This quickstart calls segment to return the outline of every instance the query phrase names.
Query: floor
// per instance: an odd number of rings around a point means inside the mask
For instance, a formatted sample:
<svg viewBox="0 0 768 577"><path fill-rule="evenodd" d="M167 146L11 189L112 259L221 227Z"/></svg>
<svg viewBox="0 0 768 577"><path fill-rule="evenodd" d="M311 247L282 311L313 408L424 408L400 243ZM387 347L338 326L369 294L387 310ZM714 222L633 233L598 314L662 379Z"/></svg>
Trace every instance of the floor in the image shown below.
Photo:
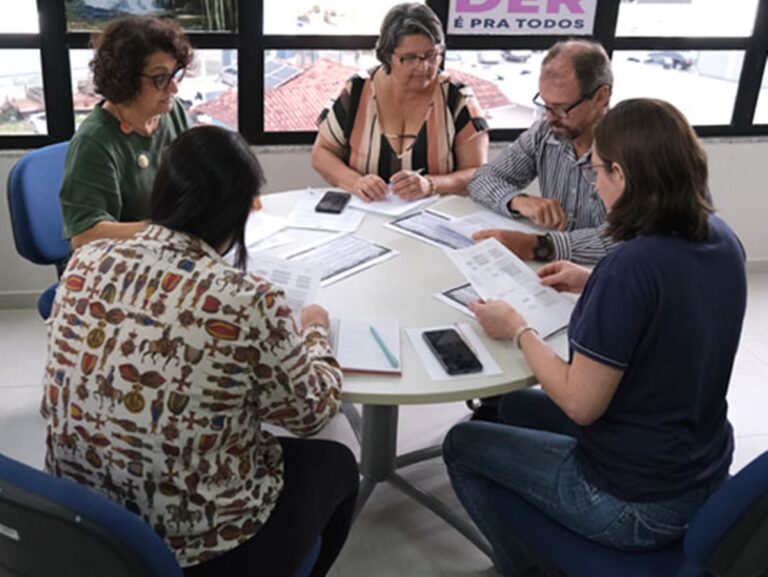
<svg viewBox="0 0 768 577"><path fill-rule="evenodd" d="M377 487L355 524L347 544L331 573L332 577L410 575L425 577L471 576L488 577L496 575L488 559L451 527L392 488L386 485ZM41 393L40 379L45 352L44 329L36 311L29 310L0 311L0 452L37 467L42 465L44 432L38 409ZM736 432L736 451L732 470L736 471L760 453L768 449L768 420L765 416L768 405L768 273L754 273L749 275L749 298L747 316L729 394L730 418ZM441 405L403 407L400 413L400 434L399 447L402 452L439 443L446 430L454 423L467 417L467 409L461 402ZM449 484L441 460L434 460L407 468L404 472L407 477L433 492L460 510ZM356 452L357 446L347 422L340 415L320 435L345 442Z"/></svg>

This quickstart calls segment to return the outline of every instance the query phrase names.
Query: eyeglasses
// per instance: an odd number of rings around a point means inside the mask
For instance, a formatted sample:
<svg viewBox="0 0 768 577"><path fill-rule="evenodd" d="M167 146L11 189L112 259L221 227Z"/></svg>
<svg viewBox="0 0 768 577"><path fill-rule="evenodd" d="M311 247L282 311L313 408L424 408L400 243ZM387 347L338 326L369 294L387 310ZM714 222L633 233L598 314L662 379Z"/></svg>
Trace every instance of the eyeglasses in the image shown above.
<svg viewBox="0 0 768 577"><path fill-rule="evenodd" d="M590 93L587 95L583 95L579 100L572 104L568 105L551 106L545 103L541 98L539 93L536 93L532 100L533 104L540 110L543 112L548 112L559 118L567 118L570 112L587 100L591 100L599 89L603 86L601 85L596 88Z"/></svg>
<svg viewBox="0 0 768 577"><path fill-rule="evenodd" d="M172 73L162 73L153 75L141 74L142 77L145 77L150 79L156 89L161 91L166 89L172 79L177 84L182 81L186 73L186 67L182 66L178 66Z"/></svg>
<svg viewBox="0 0 768 577"><path fill-rule="evenodd" d="M423 62L430 66L436 65L442 58L444 54L444 50L432 50L421 55L413 54L407 54L403 56L395 55L403 66L408 68L412 68Z"/></svg>
<svg viewBox="0 0 768 577"><path fill-rule="evenodd" d="M605 164L588 164L580 165L581 172L584 178L589 184L594 185L597 179L597 168L605 168L608 166Z"/></svg>

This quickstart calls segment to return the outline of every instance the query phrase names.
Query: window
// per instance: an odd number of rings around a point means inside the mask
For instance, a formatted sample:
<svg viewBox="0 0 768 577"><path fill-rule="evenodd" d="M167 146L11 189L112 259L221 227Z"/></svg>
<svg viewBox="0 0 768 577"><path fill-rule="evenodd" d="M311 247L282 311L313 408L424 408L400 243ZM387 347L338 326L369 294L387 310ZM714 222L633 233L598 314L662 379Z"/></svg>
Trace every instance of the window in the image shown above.
<svg viewBox="0 0 768 577"><path fill-rule="evenodd" d="M759 97L754 118L754 124L764 124L768 125L768 66L765 67L759 94Z"/></svg>
<svg viewBox="0 0 768 577"><path fill-rule="evenodd" d="M651 51L615 51L612 60L615 81L612 101L617 102L628 98L651 97L666 100L681 110L693 125L726 125L730 123L734 108L744 56L742 51L655 50Z"/></svg>
<svg viewBox="0 0 768 577"><path fill-rule="evenodd" d="M0 148L27 148L70 138L77 126L100 99L93 89L89 68L91 35L110 19L125 14L151 13L177 19L188 32L195 47L195 61L180 87L179 96L194 121L217 124L241 131L251 143L310 143L314 140L317 116L353 72L377 65L374 51L380 25L387 11L402 0L274 0L17 0L0 22ZM649 96L667 99L683 110L702 135L768 134L768 75L763 72L768 48L768 2L705 0L598 0L593 34L608 48L615 70L614 102L630 97ZM444 67L455 78L473 87L487 116L494 140L511 140L535 119L531 99L538 89L538 74L543 53L556 38L545 36L495 36L447 34ZM453 0L425 0L445 22ZM547 0L526 0L530 6Z"/></svg>

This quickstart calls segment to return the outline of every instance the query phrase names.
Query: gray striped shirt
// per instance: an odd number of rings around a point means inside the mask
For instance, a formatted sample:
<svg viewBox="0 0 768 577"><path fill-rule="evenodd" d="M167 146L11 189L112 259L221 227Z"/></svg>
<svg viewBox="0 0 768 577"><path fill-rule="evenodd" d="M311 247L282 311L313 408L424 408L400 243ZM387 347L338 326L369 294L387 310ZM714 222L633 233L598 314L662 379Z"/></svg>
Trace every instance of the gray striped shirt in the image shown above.
<svg viewBox="0 0 768 577"><path fill-rule="evenodd" d="M558 140L552 134L546 121L541 120L531 126L493 160L478 170L469 185L469 194L476 201L499 213L514 216L509 209L509 203L513 197L521 193L537 176L542 197L557 200L568 216L569 221L565 232L552 231L547 234L553 239L555 259L562 259L589 264L598 263L617 243L605 235L606 225L606 208L591 184L587 182L581 173L580 166L590 163L591 151L577 159L573 146L568 142Z"/></svg>

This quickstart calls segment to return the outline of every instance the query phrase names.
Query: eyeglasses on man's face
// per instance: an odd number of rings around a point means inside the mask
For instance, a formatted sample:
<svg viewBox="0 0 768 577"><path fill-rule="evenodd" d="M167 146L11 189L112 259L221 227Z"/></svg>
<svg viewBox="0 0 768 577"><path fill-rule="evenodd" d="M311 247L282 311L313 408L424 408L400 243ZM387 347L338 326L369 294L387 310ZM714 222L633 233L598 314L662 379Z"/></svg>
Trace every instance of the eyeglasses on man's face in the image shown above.
<svg viewBox="0 0 768 577"><path fill-rule="evenodd" d="M582 174L585 179L589 184L594 185L597 179L597 168L606 168L607 165L603 164L594 164L586 163L588 164L581 165L580 168Z"/></svg>
<svg viewBox="0 0 768 577"><path fill-rule="evenodd" d="M182 81L186 73L186 66L179 66L171 73L162 73L151 75L141 73L141 76L150 79L157 90L165 90L172 80L177 84Z"/></svg>
<svg viewBox="0 0 768 577"><path fill-rule="evenodd" d="M593 98L601 86L599 86L590 93L586 95L582 95L580 99L569 105L562 105L550 106L540 98L540 93L536 93L532 100L533 104L542 112L548 112L554 116L563 119L568 117L570 112L583 103Z"/></svg>
<svg viewBox="0 0 768 577"><path fill-rule="evenodd" d="M440 49L434 49L436 50L431 50L421 55L415 54L394 55L404 67L409 68L415 67L421 63L424 63L430 66L435 66L440 62L444 54L444 50Z"/></svg>

